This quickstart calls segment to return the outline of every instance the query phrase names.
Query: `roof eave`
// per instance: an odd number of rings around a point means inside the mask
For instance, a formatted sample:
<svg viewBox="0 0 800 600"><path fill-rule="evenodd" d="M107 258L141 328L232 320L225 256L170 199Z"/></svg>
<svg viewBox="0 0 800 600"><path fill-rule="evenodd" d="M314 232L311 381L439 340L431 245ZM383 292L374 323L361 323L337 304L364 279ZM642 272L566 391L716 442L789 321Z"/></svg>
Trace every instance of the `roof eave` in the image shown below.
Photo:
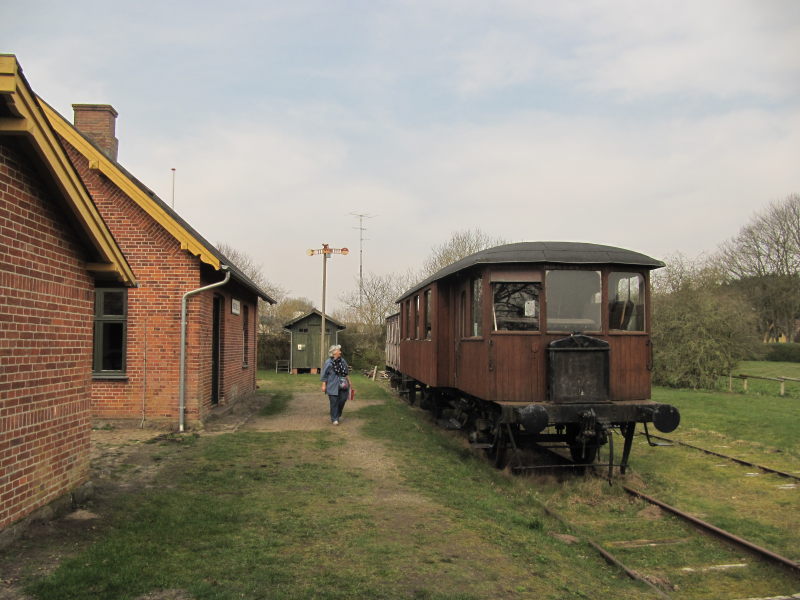
<svg viewBox="0 0 800 600"><path fill-rule="evenodd" d="M52 178L68 208L73 214L100 260L86 264L86 269L101 278L110 278L126 285L136 285L136 278L124 255L116 242L54 132L36 96L25 79L15 55L0 55L0 93L4 98L13 117L0 118L0 133L4 135L21 136L28 141Z"/></svg>
<svg viewBox="0 0 800 600"><path fill-rule="evenodd" d="M648 261L624 260L599 260L595 257L583 259L574 259L568 260L552 256L534 260L511 257L507 258L486 256L483 253L503 247L499 246L480 251L457 261L443 268L403 293L395 302L398 303L431 284L445 278L450 277L476 266L483 265L520 263L554 265L618 265L651 270L664 267L664 262L619 248L594 244L575 243L575 246L591 246L596 248L600 251L620 251L629 253L629 260L636 256L640 256ZM556 244L571 244L568 242L556 242ZM542 244L553 244L553 242L546 242ZM507 246L514 246L517 244L508 244Z"/></svg>

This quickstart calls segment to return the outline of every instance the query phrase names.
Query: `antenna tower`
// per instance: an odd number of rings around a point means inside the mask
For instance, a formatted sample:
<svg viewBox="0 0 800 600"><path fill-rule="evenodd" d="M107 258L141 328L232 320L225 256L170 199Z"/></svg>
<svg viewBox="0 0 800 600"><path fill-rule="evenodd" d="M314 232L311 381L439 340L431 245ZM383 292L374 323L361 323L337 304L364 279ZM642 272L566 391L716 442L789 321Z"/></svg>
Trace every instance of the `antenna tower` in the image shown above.
<svg viewBox="0 0 800 600"><path fill-rule="evenodd" d="M359 230L359 305L360 308L363 304L363 241L369 238L364 238L364 233L366 229L363 225L363 220L366 218L372 218L377 215L373 215L366 213L356 213L354 212L350 214L359 218L359 226L354 228Z"/></svg>

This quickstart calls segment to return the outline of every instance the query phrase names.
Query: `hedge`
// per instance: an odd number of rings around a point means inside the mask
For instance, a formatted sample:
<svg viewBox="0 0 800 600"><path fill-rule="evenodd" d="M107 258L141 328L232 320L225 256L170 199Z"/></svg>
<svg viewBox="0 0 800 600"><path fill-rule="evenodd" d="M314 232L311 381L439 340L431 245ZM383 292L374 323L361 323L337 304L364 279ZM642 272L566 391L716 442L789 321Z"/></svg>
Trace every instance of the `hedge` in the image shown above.
<svg viewBox="0 0 800 600"><path fill-rule="evenodd" d="M768 348L765 360L780 362L800 362L800 343L775 343L766 345Z"/></svg>

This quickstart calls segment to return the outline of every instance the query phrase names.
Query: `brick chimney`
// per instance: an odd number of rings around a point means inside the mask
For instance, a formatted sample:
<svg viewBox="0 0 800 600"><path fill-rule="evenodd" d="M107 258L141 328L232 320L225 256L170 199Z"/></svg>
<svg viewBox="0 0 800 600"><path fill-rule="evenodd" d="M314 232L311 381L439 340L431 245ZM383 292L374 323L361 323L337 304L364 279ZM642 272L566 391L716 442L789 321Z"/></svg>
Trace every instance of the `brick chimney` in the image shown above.
<svg viewBox="0 0 800 600"><path fill-rule="evenodd" d="M76 129L98 146L108 158L116 162L118 153L118 140L115 136L115 124L118 113L111 105L89 104L73 104L74 116L74 124Z"/></svg>

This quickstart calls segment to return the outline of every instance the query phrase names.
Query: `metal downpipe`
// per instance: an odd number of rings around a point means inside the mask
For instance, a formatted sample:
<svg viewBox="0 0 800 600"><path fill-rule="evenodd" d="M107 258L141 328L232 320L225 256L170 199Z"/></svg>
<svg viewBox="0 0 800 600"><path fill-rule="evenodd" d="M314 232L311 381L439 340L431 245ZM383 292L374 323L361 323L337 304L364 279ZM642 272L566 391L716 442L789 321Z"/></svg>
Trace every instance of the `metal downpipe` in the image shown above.
<svg viewBox="0 0 800 600"><path fill-rule="evenodd" d="M207 290L225 285L230 280L231 274L228 265L221 265L222 270L225 271L225 278L221 281L193 290L187 292L182 296L181 313L180 368L179 403L179 432L184 432L185 428L185 395L186 339L187 317L187 300L191 296Z"/></svg>

